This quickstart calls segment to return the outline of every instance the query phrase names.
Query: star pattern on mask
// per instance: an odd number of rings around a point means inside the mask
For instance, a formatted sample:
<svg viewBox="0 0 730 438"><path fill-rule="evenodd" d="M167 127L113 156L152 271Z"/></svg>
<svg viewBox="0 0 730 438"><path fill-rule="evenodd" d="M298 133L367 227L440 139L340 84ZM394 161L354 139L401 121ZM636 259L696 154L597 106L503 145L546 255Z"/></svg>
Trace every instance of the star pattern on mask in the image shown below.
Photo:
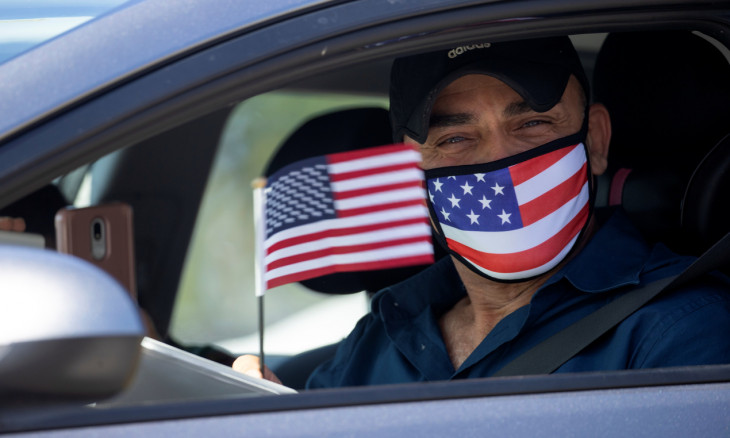
<svg viewBox="0 0 730 438"><path fill-rule="evenodd" d="M451 213L446 212L444 209L445 208L442 208L441 212L442 216L443 214L444 220L449 221L449 217Z"/></svg>
<svg viewBox="0 0 730 438"><path fill-rule="evenodd" d="M485 195L483 195L482 198L477 202L480 202L482 206L482 209L488 208L491 209L491 207L490 205L492 201L488 199L487 199Z"/></svg>
<svg viewBox="0 0 730 438"><path fill-rule="evenodd" d="M492 172L450 176L428 179L428 195L439 220L443 223L467 231L503 231L515 229L522 227L522 220L510 174L507 169L500 169Z"/></svg>
<svg viewBox="0 0 730 438"><path fill-rule="evenodd" d="M460 186L463 190L463 195L470 194L472 194L472 190L474 187L469 185L468 180L465 184Z"/></svg>
<svg viewBox="0 0 730 438"><path fill-rule="evenodd" d="M502 209L502 213L499 215L497 216L502 220L502 224L507 223L511 223L509 218L513 214L509 213L506 213L504 209Z"/></svg>
<svg viewBox="0 0 730 438"><path fill-rule="evenodd" d="M455 197L453 193L452 193L451 197L447 199L451 202L451 207L460 207L459 202L460 204L461 199Z"/></svg>
<svg viewBox="0 0 730 438"><path fill-rule="evenodd" d="M494 195L500 195L498 194L504 195L503 189L506 187L502 186L501 187L498 183L494 183L496 184L492 187L491 187L494 191Z"/></svg>
<svg viewBox="0 0 730 438"><path fill-rule="evenodd" d="M466 215L471 221L471 224L478 224L478 217L479 219L480 215L474 213L473 210L470 210L470 214Z"/></svg>

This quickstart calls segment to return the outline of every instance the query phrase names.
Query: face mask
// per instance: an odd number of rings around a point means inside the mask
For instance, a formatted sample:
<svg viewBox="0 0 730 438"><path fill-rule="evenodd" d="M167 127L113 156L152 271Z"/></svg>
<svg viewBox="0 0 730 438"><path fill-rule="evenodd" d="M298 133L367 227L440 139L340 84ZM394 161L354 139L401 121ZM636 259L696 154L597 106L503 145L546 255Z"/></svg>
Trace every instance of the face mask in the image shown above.
<svg viewBox="0 0 730 438"><path fill-rule="evenodd" d="M592 191L589 186L590 174L587 150L583 142L585 136L583 128L578 134L560 139L508 158L484 164L447 167L427 170L425 174L428 187L430 212L442 246L459 260L475 272L489 279L504 282L523 281L543 274L556 266L567 257L586 228L592 207Z"/></svg>

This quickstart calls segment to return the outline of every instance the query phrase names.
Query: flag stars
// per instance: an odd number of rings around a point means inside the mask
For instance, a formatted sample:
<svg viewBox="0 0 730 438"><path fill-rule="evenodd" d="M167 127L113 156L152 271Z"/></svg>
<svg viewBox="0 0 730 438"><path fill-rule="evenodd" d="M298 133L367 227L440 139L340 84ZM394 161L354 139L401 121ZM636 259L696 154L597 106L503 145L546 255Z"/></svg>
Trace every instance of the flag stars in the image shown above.
<svg viewBox="0 0 730 438"><path fill-rule="evenodd" d="M443 216L445 221L450 221L449 217L451 213L447 213L443 207L442 208L441 213Z"/></svg>
<svg viewBox="0 0 730 438"><path fill-rule="evenodd" d="M477 178L477 182L486 182L486 180L484 178L486 174L482 173L477 173L473 175Z"/></svg>
<svg viewBox="0 0 730 438"><path fill-rule="evenodd" d="M464 185L460 186L463 190L464 191L463 195L470 194L472 194L472 190L473 186L470 186L467 180Z"/></svg>
<svg viewBox="0 0 730 438"><path fill-rule="evenodd" d="M495 196L499 194L504 195L503 188L504 190L504 186L500 186L496 181L495 184L491 189L493 189L495 193L494 192Z"/></svg>
<svg viewBox="0 0 730 438"><path fill-rule="evenodd" d="M482 210L486 208L489 208L491 211L491 205L492 200L489 199L488 200L484 194L482 197L483 198L477 201L482 204Z"/></svg>
<svg viewBox="0 0 730 438"><path fill-rule="evenodd" d="M455 197L453 193L450 198L447 199L451 202L451 207L459 207L460 209L459 201L460 203L461 199Z"/></svg>
<svg viewBox="0 0 730 438"><path fill-rule="evenodd" d="M502 209L502 213L500 215L496 215L502 220L502 225L504 225L506 223L511 223L510 219L509 219L512 214L510 213L506 213L504 209Z"/></svg>
<svg viewBox="0 0 730 438"><path fill-rule="evenodd" d="M435 179L437 180L433 181L434 187L434 191L437 192L442 192L442 189L443 183L438 180L440 179Z"/></svg>
<svg viewBox="0 0 730 438"><path fill-rule="evenodd" d="M470 212L470 214L466 215L470 220L471 221L470 224L479 224L478 219L481 216L479 215L474 213L472 209Z"/></svg>

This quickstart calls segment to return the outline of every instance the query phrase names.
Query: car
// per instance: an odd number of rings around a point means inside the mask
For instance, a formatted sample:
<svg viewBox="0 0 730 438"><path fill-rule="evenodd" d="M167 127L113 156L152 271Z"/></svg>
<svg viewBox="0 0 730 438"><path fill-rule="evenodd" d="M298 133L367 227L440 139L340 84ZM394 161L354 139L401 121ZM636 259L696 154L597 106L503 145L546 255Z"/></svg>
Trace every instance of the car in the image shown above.
<svg viewBox="0 0 730 438"><path fill-rule="evenodd" d="M726 436L730 423L730 364L670 368L520 376L319 390L301 389L310 370L332 354L333 348L367 309L367 294L410 273L340 277L336 282L313 282L274 289L265 294L271 342L265 342L266 361L283 379L283 386L234 372L229 365L241 353L256 353L258 303L254 295L252 197L249 183L280 157L287 160L322 142L341 141L346 149L372 133L374 142L390 143L386 112L390 66L395 58L414 53L499 41L569 34L614 122L611 171L597 182L597 207L623 206L649 240L661 241L680 252L698 255L727 233L730 220L721 200L727 195L729 115L730 2L655 0L516 1L458 0L272 0L260 2L138 0L114 2L25 46L7 49L0 65L0 216L24 217L27 227L22 246L0 235L0 301L0 432L12 436L143 436L180 434L298 436L423 436L505 434L512 436ZM115 202L129 204L134 212L134 261L136 297L98 266L55 250L55 213L69 204L81 208ZM300 136L304 123L344 114L337 136ZM699 38L713 51L686 49L680 38ZM41 0L35 17L48 17ZM295 149L278 149L294 138Z"/></svg>

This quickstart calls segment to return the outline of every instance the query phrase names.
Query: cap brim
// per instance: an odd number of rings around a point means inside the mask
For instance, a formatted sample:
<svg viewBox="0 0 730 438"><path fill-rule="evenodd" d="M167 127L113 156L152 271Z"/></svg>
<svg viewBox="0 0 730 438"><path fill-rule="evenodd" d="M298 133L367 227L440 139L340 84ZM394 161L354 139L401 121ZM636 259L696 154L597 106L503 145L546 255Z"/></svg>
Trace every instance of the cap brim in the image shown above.
<svg viewBox="0 0 730 438"><path fill-rule="evenodd" d="M537 112L545 112L554 107L561 99L570 77L571 72L561 66L524 62L517 60L511 60L498 63L493 59L471 63L451 72L442 79L421 102L415 109L407 124L402 130L402 134L407 135L420 143L425 143L427 139L433 105L443 89L458 79L467 75L478 74L490 76L502 81L519 94L532 109Z"/></svg>

